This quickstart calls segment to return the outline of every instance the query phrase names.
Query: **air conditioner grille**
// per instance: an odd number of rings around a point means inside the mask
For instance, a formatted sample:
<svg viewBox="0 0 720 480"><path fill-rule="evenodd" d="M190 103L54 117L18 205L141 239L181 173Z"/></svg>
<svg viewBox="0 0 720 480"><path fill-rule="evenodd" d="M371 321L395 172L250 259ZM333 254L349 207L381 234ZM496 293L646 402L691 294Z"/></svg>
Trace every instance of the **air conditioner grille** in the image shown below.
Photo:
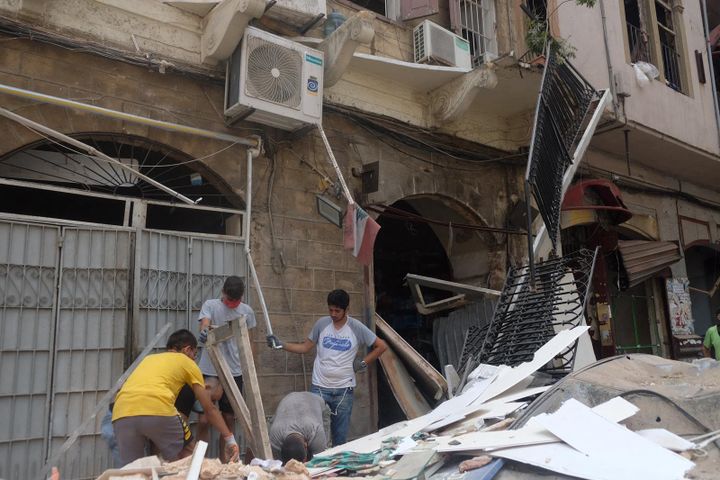
<svg viewBox="0 0 720 480"><path fill-rule="evenodd" d="M427 55L425 48L425 40L424 29L422 25L415 28L413 34L414 32L414 56L415 62L420 62L426 59Z"/></svg>
<svg viewBox="0 0 720 480"><path fill-rule="evenodd" d="M299 110L301 104L302 68L302 58L299 52L254 36L249 36L247 48L248 56L247 61L246 94L250 96Z"/></svg>
<svg viewBox="0 0 720 480"><path fill-rule="evenodd" d="M451 65L456 65L455 52L454 36L441 28L437 27L433 27L429 29L429 34L432 47L431 55L436 60Z"/></svg>

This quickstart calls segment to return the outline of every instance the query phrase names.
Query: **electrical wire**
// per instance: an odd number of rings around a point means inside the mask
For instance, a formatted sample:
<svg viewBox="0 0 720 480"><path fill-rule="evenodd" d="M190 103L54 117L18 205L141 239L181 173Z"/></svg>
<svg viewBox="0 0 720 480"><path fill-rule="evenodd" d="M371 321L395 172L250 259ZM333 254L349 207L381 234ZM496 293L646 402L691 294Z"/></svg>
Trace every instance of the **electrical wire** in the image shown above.
<svg viewBox="0 0 720 480"><path fill-rule="evenodd" d="M371 204L366 206L367 210L375 212L387 217L422 223L439 225L448 227L452 226L453 229L460 229L482 231L496 233L523 235L528 234L524 230L469 224L450 222L432 219L394 207L381 204Z"/></svg>
<svg viewBox="0 0 720 480"><path fill-rule="evenodd" d="M324 108L346 118L362 128L372 135L378 140L404 155L438 167L462 171L476 171L487 164L507 160L521 158L527 158L527 152L492 157L487 155L483 155L460 148L441 144L439 146L417 138L408 133L397 131L403 129L408 130L407 126L393 125L392 129L381 125L375 121L369 120L367 116L332 104L326 104ZM436 152L449 157L455 160L474 164L476 168L466 168L443 163L439 163L404 150L388 140L389 138L412 148L421 149L429 148ZM414 133L428 135L424 130L416 128Z"/></svg>

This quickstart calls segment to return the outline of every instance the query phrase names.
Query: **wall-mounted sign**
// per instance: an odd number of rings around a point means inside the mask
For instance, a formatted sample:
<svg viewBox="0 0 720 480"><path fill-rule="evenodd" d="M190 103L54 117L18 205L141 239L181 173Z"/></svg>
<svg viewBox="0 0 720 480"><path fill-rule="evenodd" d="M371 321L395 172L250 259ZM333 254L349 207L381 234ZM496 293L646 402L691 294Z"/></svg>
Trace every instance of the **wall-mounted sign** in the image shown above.
<svg viewBox="0 0 720 480"><path fill-rule="evenodd" d="M677 278L671 278L666 280L666 286L669 314L669 318L672 334L676 335L681 334L694 334L694 327L692 315L691 300L689 290L689 282L688 278L682 277Z"/></svg>

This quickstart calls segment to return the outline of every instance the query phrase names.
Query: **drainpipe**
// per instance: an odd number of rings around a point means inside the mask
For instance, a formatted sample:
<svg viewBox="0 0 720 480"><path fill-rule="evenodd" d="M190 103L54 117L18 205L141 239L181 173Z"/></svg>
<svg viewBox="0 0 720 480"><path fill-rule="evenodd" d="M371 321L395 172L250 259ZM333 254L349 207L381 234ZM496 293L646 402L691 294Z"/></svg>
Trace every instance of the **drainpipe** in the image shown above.
<svg viewBox="0 0 720 480"><path fill-rule="evenodd" d="M715 83L715 75L712 57L712 47L709 42L709 36L710 32L706 0L700 0L702 11L704 26L705 37L709 70L711 81L711 89L713 96L714 109L716 118L716 125L718 132L718 145L720 148L720 105L718 99L718 95Z"/></svg>
<svg viewBox="0 0 720 480"><path fill-rule="evenodd" d="M612 95L612 99L613 109L616 120L619 118L618 112L618 108L616 91L612 64L608 40L607 25L607 21L604 2L603 0L599 0L599 6L601 15L603 34L603 38L609 81L609 88Z"/></svg>

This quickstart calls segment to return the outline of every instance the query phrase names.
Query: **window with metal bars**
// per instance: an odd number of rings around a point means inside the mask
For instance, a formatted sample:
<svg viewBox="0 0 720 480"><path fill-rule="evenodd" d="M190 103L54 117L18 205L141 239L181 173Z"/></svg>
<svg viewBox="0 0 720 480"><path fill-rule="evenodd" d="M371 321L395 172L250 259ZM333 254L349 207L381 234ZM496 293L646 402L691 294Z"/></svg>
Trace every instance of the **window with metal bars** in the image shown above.
<svg viewBox="0 0 720 480"><path fill-rule="evenodd" d="M662 78L669 87L683 93L686 89L683 72L684 65L681 53L681 42L677 26L681 19L680 14L675 11L671 2L664 0L624 0L624 6L628 49L630 61L634 63L642 61L655 64L662 73Z"/></svg>
<svg viewBox="0 0 720 480"><path fill-rule="evenodd" d="M486 61L497 57L498 53L495 23L495 0L456 0L450 2L451 26L453 31L467 40L470 44L473 66L478 66Z"/></svg>

